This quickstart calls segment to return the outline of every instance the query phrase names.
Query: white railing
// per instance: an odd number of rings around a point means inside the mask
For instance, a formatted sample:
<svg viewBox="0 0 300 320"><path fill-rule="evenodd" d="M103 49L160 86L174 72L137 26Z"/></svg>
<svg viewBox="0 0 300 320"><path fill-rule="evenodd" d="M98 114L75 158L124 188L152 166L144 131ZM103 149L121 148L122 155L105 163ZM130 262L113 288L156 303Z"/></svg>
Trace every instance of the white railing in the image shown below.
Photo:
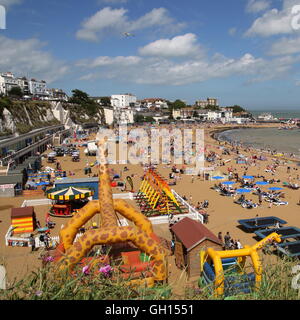
<svg viewBox="0 0 300 320"><path fill-rule="evenodd" d="M54 202L52 200L48 199L35 199L31 200L26 200L22 203L21 207L35 206L46 205L50 205Z"/></svg>
<svg viewBox="0 0 300 320"><path fill-rule="evenodd" d="M199 221L203 224L204 219L202 215L193 207L178 194L175 190L171 189L172 192L176 199L184 206L189 209L189 215L193 218L191 219ZM179 214L178 217L180 216ZM177 218L177 215L176 216Z"/></svg>

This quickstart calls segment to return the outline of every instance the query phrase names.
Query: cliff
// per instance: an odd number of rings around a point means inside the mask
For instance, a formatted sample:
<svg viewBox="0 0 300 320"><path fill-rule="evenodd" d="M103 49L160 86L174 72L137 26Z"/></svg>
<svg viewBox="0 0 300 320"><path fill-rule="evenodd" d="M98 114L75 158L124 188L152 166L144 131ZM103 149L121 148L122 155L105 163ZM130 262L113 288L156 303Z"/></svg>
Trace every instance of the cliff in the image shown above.
<svg viewBox="0 0 300 320"><path fill-rule="evenodd" d="M65 102L51 101L52 102L44 101L29 101L11 100L7 98L0 98L0 136L7 136L13 134L23 134L35 129L62 123L65 124L66 128L77 125L90 122L95 122L99 123L103 122L103 117L104 113L102 107L99 105L95 105L93 109L88 108L84 108L84 106Z"/></svg>

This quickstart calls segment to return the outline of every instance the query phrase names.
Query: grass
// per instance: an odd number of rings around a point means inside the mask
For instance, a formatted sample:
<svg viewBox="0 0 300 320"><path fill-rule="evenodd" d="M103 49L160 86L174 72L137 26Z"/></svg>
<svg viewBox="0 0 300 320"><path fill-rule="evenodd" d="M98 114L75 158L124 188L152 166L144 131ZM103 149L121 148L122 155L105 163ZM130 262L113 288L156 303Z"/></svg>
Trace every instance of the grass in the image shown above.
<svg viewBox="0 0 300 320"><path fill-rule="evenodd" d="M292 274L293 267L297 266L298 262L294 260L286 258L280 259L278 257L276 263L272 264L267 264L263 262L264 268L262 276L262 280L260 288L257 290L253 290L248 294L236 294L235 296L221 297L215 298L212 292L213 288L208 285L205 285L198 289L186 291L187 299L198 300L211 300L215 299L236 300L300 300L300 290L293 289L292 283L295 279L296 274ZM248 269L247 273L251 271Z"/></svg>
<svg viewBox="0 0 300 320"><path fill-rule="evenodd" d="M81 268L76 269L77 276L72 276L57 270L57 266L50 264L30 274L21 280L7 285L7 290L0 290L0 300L164 300L168 299L166 292L170 288L166 285L159 285L156 289L152 289L143 287L129 287L128 282L113 272L113 278L107 278L101 274L99 275L82 273ZM229 297L215 297L210 287L206 285L199 288L196 284L192 287L187 287L184 299L193 300L239 300L300 300L300 291L293 288L292 283L295 279L296 274L292 274L292 269L299 264L295 260L283 259L278 258L276 262L268 265L264 268L261 285L259 289L248 294L241 294Z"/></svg>
<svg viewBox="0 0 300 320"><path fill-rule="evenodd" d="M168 286L161 285L154 289L143 287L129 287L127 281L117 275L112 278L108 278L101 274L97 275L91 272L90 274L84 274L80 268L76 268L76 275L72 276L68 273L58 270L57 266L47 264L45 267L31 273L20 281L15 281L7 286L7 290L0 290L0 300L149 300L161 300L165 299L165 292Z"/></svg>

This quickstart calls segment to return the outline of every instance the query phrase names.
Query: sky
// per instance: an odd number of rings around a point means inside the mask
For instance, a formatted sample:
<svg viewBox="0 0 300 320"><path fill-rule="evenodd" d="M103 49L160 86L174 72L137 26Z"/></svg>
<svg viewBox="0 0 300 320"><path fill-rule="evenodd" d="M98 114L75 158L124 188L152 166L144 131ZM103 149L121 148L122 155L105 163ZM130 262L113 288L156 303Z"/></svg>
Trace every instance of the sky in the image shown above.
<svg viewBox="0 0 300 320"><path fill-rule="evenodd" d="M70 94L73 89L80 89L92 96L108 96L115 94L131 93L136 95L138 99L157 97L173 100L180 99L192 105L196 100L217 97L221 106L228 106L238 104L250 110L283 109L287 110L300 109L300 0L103 0L89 0L85 1L71 0L0 0L0 4L6 9L6 29L0 29L0 72L12 71L18 76L25 76L47 81L49 87L61 88Z"/></svg>

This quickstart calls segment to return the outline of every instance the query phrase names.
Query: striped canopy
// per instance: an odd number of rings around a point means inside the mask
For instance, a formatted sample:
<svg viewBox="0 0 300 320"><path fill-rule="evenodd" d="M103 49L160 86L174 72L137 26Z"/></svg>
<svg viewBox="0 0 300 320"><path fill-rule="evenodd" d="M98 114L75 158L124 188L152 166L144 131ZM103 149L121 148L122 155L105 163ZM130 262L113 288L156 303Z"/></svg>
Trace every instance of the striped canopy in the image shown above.
<svg viewBox="0 0 300 320"><path fill-rule="evenodd" d="M58 188L50 189L47 193L47 198L54 200L62 200L66 201L71 200L84 199L89 197L93 195L94 191L90 189L86 188L81 188L70 187L66 188L62 188L64 189Z"/></svg>

